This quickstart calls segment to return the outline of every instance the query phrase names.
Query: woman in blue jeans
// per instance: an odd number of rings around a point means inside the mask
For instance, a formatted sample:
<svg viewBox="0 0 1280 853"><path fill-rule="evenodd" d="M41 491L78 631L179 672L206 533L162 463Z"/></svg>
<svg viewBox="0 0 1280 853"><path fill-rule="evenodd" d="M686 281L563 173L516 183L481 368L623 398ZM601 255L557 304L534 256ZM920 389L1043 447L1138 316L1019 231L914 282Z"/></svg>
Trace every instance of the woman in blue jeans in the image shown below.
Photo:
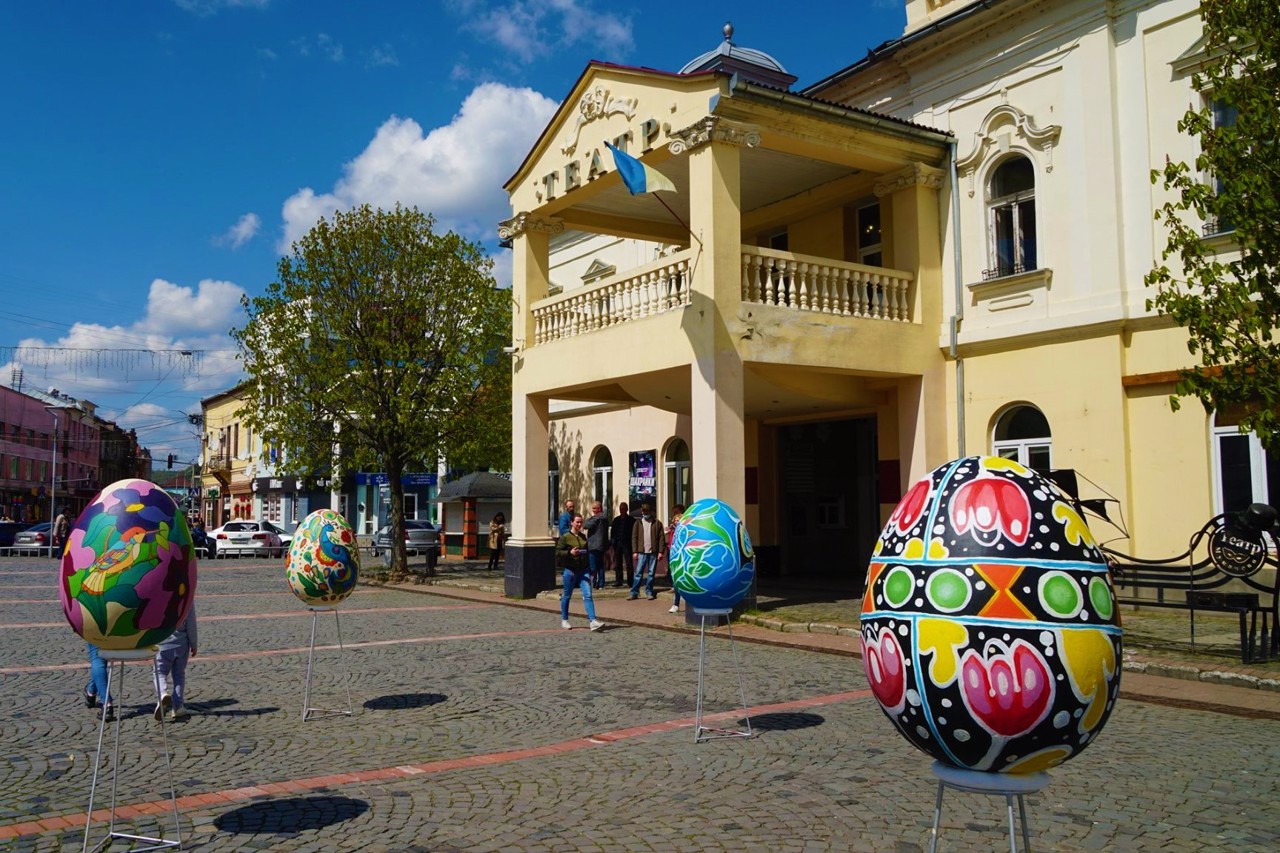
<svg viewBox="0 0 1280 853"><path fill-rule="evenodd" d="M105 697L105 701L102 715L108 722L114 719L114 704L108 692L108 684L107 663L100 657L98 648L90 643L86 643L90 667L90 679L83 692L86 707L93 708Z"/></svg>
<svg viewBox="0 0 1280 853"><path fill-rule="evenodd" d="M583 517L576 513L572 518L569 530L557 540L556 551L557 566L562 569L561 626L565 629L573 628L569 620L569 603L575 587L581 589L591 632L599 630L605 625L596 619L592 590L592 583L589 571L587 539L583 532Z"/></svg>

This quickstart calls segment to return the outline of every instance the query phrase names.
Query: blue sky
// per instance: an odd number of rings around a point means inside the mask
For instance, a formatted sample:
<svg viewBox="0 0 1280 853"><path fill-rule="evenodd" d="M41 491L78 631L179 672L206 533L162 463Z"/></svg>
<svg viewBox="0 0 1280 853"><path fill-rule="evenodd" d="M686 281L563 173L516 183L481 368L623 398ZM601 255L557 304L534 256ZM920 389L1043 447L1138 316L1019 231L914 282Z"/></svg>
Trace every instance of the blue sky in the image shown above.
<svg viewBox="0 0 1280 853"><path fill-rule="evenodd" d="M673 70L720 43L724 21L733 21L735 44L771 53L805 86L864 56L867 49L900 35L905 21L902 0L707 4L598 3L593 0L442 0L435 2L304 0L64 0L0 3L0 124L4 155L0 219L0 381L9 385L20 364L26 388L58 390L99 404L99 413L137 431L155 458L197 459L198 439L183 413L199 412L199 401L242 378L227 331L244 320L239 297L263 292L290 243L332 210L366 202L388 208L398 201L434 213L441 225L484 243L497 261L499 281L509 278L509 261L496 245L496 222L509 214L502 187L589 59ZM139 354L131 350L200 352L198 362Z"/></svg>

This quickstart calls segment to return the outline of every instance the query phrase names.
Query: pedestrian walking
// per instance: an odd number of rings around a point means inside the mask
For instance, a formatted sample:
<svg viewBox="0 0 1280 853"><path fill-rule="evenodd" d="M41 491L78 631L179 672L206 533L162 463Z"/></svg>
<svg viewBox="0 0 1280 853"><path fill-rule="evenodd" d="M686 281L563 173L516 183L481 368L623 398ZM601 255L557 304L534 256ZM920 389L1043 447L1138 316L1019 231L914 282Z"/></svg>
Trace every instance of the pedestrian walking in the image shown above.
<svg viewBox="0 0 1280 853"><path fill-rule="evenodd" d="M642 580L646 585L646 595L649 600L655 600L654 579L658 557L665 552L666 541L662 522L654 516L652 505L644 502L641 508L641 517L634 525L632 531L632 551L636 559L635 574L628 600L637 599Z"/></svg>
<svg viewBox="0 0 1280 853"><path fill-rule="evenodd" d="M572 517L569 531L558 539L556 549L557 566L562 569L561 626L565 629L572 629L569 619L569 604L574 588L581 589L590 630L595 632L606 626L596 618L589 571L588 554L588 542L583 530L583 517L579 514Z"/></svg>
<svg viewBox="0 0 1280 853"><path fill-rule="evenodd" d="M681 599L681 594L676 584L674 576L670 570L671 544L685 508L684 504L676 503L672 509L672 515L667 529L666 546L666 553L668 568L668 574L671 580L674 598L673 604L669 609L669 613L678 613Z"/></svg>
<svg viewBox="0 0 1280 853"><path fill-rule="evenodd" d="M496 570L502 552L506 537L505 518L503 512L499 512L494 515L489 525L489 554L487 570Z"/></svg>
<svg viewBox="0 0 1280 853"><path fill-rule="evenodd" d="M194 601L181 626L167 639L158 646L154 666L154 675L157 694L159 698L153 715L156 721L161 721L167 714L174 720L187 716L188 712L185 705L186 669L189 657L198 655L197 623Z"/></svg>
<svg viewBox="0 0 1280 853"><path fill-rule="evenodd" d="M630 514L628 504L622 501L619 505L619 514L612 521L610 527L610 538L614 563L615 585L620 588L624 585L624 569L625 571L625 585L630 586L633 580L634 568L631 534L636 519Z"/></svg>
<svg viewBox="0 0 1280 853"><path fill-rule="evenodd" d="M101 657L98 649L93 643L86 643L90 670L90 679L83 691L83 696L86 706L91 709L102 703L103 707L99 714L99 718L109 722L115 720L115 709L113 700L108 691L108 678L107 663Z"/></svg>
<svg viewBox="0 0 1280 853"><path fill-rule="evenodd" d="M70 530L70 524L64 507L58 513L51 527L51 557L59 558L64 550Z"/></svg>
<svg viewBox="0 0 1280 853"><path fill-rule="evenodd" d="M583 521L588 541L588 561L593 587L598 590L604 588L605 567L605 554L609 541L610 526L600 501L593 501L591 505L591 515Z"/></svg>

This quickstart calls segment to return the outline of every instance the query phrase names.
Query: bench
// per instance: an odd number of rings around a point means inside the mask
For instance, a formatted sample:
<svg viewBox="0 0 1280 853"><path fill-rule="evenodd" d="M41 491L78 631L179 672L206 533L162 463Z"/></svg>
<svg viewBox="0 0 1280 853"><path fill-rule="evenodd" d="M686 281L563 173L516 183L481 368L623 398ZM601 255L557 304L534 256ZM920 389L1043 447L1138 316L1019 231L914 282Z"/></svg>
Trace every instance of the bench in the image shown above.
<svg viewBox="0 0 1280 853"><path fill-rule="evenodd" d="M1195 644L1195 615L1196 611L1230 613L1238 616L1241 659L1244 664L1276 658L1280 639L1277 629L1277 606L1280 601L1280 573L1277 562L1276 509L1258 503L1241 512L1216 516L1191 537L1187 551L1165 560L1142 560L1103 546L1111 565L1117 602L1124 605L1183 609L1189 611L1192 648Z"/></svg>

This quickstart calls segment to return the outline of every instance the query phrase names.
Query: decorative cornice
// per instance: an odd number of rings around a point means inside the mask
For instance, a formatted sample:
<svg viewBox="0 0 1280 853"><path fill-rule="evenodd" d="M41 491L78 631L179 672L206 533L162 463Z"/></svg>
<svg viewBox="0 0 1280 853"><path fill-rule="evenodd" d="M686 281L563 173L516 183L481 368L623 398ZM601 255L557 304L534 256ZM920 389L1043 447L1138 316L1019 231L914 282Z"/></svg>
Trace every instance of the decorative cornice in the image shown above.
<svg viewBox="0 0 1280 853"><path fill-rule="evenodd" d="M760 134L757 126L736 123L725 120L718 116L706 116L688 127L670 133L673 138L668 147L671 154L678 155L713 141L750 148L758 146L760 142Z"/></svg>
<svg viewBox="0 0 1280 853"><path fill-rule="evenodd" d="M916 186L921 186L929 189L940 190L943 182L943 170L920 163L914 163L909 166L894 173L887 175L874 183L874 194L879 198Z"/></svg>
<svg viewBox="0 0 1280 853"><path fill-rule="evenodd" d="M583 95L578 104L578 112L573 125L568 131L562 141L561 152L569 156L576 149L582 127L595 120L618 114L624 115L629 121L634 117L638 104L638 99L634 97L614 97L608 89L598 86Z"/></svg>
<svg viewBox="0 0 1280 853"><path fill-rule="evenodd" d="M1052 154L1061 132L1061 126L1051 125L1044 128L1038 127L1031 116L1012 106L1003 104L996 107L987 115L974 135L973 150L956 161L958 175L969 178L968 194L971 198L975 193L974 178L978 166L987 159L993 146L1003 152L1009 149L1014 137L1027 149L1041 151L1044 155L1044 168L1047 173L1053 170Z"/></svg>
<svg viewBox="0 0 1280 853"><path fill-rule="evenodd" d="M500 239L507 240L517 237L527 232L539 232L554 235L564 232L564 224L562 220L538 217L527 212L522 211L509 219L499 222L498 234Z"/></svg>

